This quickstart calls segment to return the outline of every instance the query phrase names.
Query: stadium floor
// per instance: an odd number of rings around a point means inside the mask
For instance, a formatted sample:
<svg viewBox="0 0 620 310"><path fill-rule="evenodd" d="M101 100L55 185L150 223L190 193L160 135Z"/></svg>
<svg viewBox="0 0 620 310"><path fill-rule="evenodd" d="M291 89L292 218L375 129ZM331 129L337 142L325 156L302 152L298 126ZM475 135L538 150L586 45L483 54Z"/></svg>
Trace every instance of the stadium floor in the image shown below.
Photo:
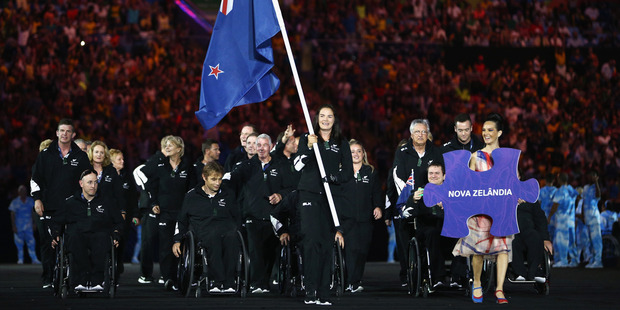
<svg viewBox="0 0 620 310"><path fill-rule="evenodd" d="M137 280L139 270L137 265L126 264L126 271L122 278L115 299L109 299L99 295L91 295L84 297L70 296L65 300L53 296L51 289L41 289L39 278L41 267L34 265L8 265L0 265L0 309L209 309L290 309L320 307L315 305L304 305L302 297L295 298L280 296L274 293L257 295L249 294L247 298L232 296L193 298L181 298L178 293L165 291L162 284L139 284ZM546 296L538 295L531 285L506 283L505 290L510 303L502 308L525 309L618 309L618 298L620 294L620 268L591 270L582 268L573 269L553 269L550 284L550 294ZM470 298L465 296L463 291L449 290L439 291L426 298L414 298L408 295L405 288L400 287L397 280L398 264L368 263L365 274L365 290L359 294L346 294L341 298L331 297L334 309L434 309L477 309L501 306L495 304L495 298L491 292L485 295L485 299L482 305L473 304Z"/></svg>

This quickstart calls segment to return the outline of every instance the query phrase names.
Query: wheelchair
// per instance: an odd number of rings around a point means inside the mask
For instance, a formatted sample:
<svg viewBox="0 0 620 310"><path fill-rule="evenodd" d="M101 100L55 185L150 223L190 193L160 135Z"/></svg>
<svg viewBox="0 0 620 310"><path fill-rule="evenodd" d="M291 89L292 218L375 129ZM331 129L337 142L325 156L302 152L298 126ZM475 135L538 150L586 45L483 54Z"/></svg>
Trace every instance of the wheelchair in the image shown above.
<svg viewBox="0 0 620 310"><path fill-rule="evenodd" d="M196 243L193 231L188 231L181 242L181 255L178 264L177 276L179 287L179 291L183 297L190 297L192 290L195 286L195 298L201 298L203 288L208 292L210 283L206 248ZM208 294L229 295L239 294L244 299L247 295L249 284L249 276L250 260L245 241L241 232L237 231L240 244L240 250L236 257L235 280L236 285L234 293L210 293Z"/></svg>
<svg viewBox="0 0 620 310"><path fill-rule="evenodd" d="M484 258L483 263L481 277L481 283L483 294L486 294L493 285L494 287L496 275L495 274L496 270L496 266L495 262L485 259ZM471 296L471 291L473 283L473 268L471 262L471 256L467 258L467 265L466 276L469 280L468 281L468 285L465 286L465 296Z"/></svg>
<svg viewBox="0 0 620 310"><path fill-rule="evenodd" d="M543 274L544 272L545 282L541 283L532 280L524 281L517 281L515 280L517 276L512 267L512 263L509 264L507 271L506 279L511 283L522 284L532 284L537 292L542 295L549 295L549 286L550 274L552 262L552 257L550 253L546 250L544 250L544 260L541 266ZM529 262L525 262L527 268Z"/></svg>
<svg viewBox="0 0 620 310"><path fill-rule="evenodd" d="M330 288L335 291L336 296L341 297L344 293L346 282L346 277L345 270L346 272L343 250L336 242L334 242L332 254L331 282Z"/></svg>
<svg viewBox="0 0 620 310"><path fill-rule="evenodd" d="M304 289L303 278L303 261L300 247L293 245L289 242L290 244L281 246L279 253L278 264L278 270L277 277L278 287L280 294L295 297Z"/></svg>
<svg viewBox="0 0 620 310"><path fill-rule="evenodd" d="M409 242L408 246L407 261L407 282L408 294L417 297L421 296L425 298L431 293L433 293L432 286L433 281L430 268L430 255L427 249L418 238L414 236ZM450 261L446 260L446 264L450 263Z"/></svg>
<svg viewBox="0 0 620 310"><path fill-rule="evenodd" d="M62 235L55 250L56 254L56 263L54 267L53 280L54 295L66 299L71 291L70 286L70 282L72 254L67 249L66 243L65 241L66 237ZM117 266L118 262L116 254L116 248L114 245L114 240L110 236L110 246L111 250L106 254L104 274L104 288L103 292L110 298L114 298L116 294L117 280ZM86 294L99 293L100 291L85 290L83 291L75 291L76 294L81 297Z"/></svg>

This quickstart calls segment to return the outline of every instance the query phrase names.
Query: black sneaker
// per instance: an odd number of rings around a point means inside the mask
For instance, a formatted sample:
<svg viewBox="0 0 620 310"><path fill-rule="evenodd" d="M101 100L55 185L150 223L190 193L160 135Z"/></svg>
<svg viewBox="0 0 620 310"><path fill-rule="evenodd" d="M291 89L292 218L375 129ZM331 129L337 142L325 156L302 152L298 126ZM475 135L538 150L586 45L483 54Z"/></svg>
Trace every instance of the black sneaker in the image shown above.
<svg viewBox="0 0 620 310"><path fill-rule="evenodd" d="M167 279L169 280L166 280L164 285L166 290L170 290L168 291L174 290L178 290L175 286L172 280L171 279Z"/></svg>

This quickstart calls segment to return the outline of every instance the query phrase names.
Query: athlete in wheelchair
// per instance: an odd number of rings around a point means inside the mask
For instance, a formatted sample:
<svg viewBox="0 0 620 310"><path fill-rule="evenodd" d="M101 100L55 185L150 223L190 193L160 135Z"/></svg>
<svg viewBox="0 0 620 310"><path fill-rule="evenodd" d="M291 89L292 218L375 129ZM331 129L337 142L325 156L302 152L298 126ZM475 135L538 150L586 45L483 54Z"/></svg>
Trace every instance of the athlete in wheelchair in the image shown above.
<svg viewBox="0 0 620 310"><path fill-rule="evenodd" d="M414 221L415 235L410 241L408 247L408 263L407 270L409 293L417 297L421 294L426 297L430 293L443 286L446 277L445 258L444 252L442 246L443 237L440 236L443 223L443 206L441 203L430 208L425 205L422 199L423 193L423 189L419 188L408 198L407 202L402 211L402 216L408 221ZM428 181L433 184L441 185L445 178L445 168L440 162L430 163L428 170Z"/></svg>
<svg viewBox="0 0 620 310"><path fill-rule="evenodd" d="M280 241L278 264L278 273L277 278L280 293L294 297L303 291L305 291L303 269L302 242L300 231L299 213L297 208L298 204L298 191L294 190L282 200L282 202L271 212L271 220L274 230ZM334 291L337 296L341 296L344 292L346 280L345 275L345 264L342 246L338 246L334 243L332 252L330 289Z"/></svg>
<svg viewBox="0 0 620 310"><path fill-rule="evenodd" d="M527 283L534 284L538 292L542 294L548 294L549 285L550 263L550 257L553 253L553 249L548 230L546 217L539 201L535 203L521 202L517 209L517 218L520 232L516 234L512 244L513 248L513 257L509 267L507 279L512 283Z"/></svg>
<svg viewBox="0 0 620 310"><path fill-rule="evenodd" d="M300 226L297 209L298 197L298 191L294 190L283 198L282 202L275 207L271 213L271 222L275 233L280 241L278 264L277 282L280 293L286 295L293 297L297 296L297 293L303 291L303 264L301 247Z"/></svg>
<svg viewBox="0 0 620 310"><path fill-rule="evenodd" d="M180 257L178 273L178 278L181 294L189 296L192 286L196 286L196 297L200 297L203 287L208 289L209 294L231 294L240 293L243 297L247 292L247 284L249 260L243 239L238 230L240 226L240 213L236 199L233 193L221 187L223 173L223 167L214 161L205 165L202 171L203 185L190 190L186 195L177 222L177 232L174 237L173 252L176 257Z"/></svg>
<svg viewBox="0 0 620 310"><path fill-rule="evenodd" d="M65 298L71 287L78 294L89 292L108 292L110 297L114 297L116 285L115 280L116 263L115 251L120 237L123 220L119 209L109 198L98 194L98 179L96 170L88 169L81 174L79 183L82 191L66 199L65 208L60 210L54 218L51 228L52 238L52 247L56 249L57 257L57 263L54 278L55 292Z"/></svg>

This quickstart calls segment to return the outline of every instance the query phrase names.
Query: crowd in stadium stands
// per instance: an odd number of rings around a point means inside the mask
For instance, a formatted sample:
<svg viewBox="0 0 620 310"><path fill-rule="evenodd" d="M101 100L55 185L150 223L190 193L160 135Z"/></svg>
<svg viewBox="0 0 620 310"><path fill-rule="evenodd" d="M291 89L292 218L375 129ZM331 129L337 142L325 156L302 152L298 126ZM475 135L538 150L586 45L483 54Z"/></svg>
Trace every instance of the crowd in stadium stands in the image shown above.
<svg viewBox="0 0 620 310"><path fill-rule="evenodd" d="M604 196L616 194L620 163L618 148L620 108L619 80L615 60L599 60L598 47L619 48L618 5L602 1L439 1L435 0L393 1L367 0L335 2L283 0L283 10L311 109L327 101L348 113L340 113L345 136L363 141L383 175L388 170L397 141L408 136L408 124L413 118L429 117L435 143L447 142L453 134L451 122L457 113L470 112L476 121L475 132L479 134L482 117L493 110L505 114L510 128L501 145L522 150L521 163L527 177L539 177L549 172L566 171L579 183L588 168L600 171ZM250 122L274 137L292 121L300 133L306 130L280 36L275 37L276 70L282 81L280 90L266 102L234 109L215 129L204 132L193 114L197 110L203 59L206 52L206 39L198 41L173 1L118 0L76 1L30 1L0 1L0 142L8 147L0 148L0 187L7 190L27 183L40 141L52 137L59 118L75 118L79 137L88 140L102 139L111 147L123 150L129 168L139 165L158 149L159 139L168 134L180 135L186 142L186 153L198 159L200 142L207 136L221 141L223 154L237 145L239 123ZM442 48L463 46L518 47L556 47L552 63L535 56L524 65L507 59L497 66L488 65L485 58L448 67Z"/></svg>

